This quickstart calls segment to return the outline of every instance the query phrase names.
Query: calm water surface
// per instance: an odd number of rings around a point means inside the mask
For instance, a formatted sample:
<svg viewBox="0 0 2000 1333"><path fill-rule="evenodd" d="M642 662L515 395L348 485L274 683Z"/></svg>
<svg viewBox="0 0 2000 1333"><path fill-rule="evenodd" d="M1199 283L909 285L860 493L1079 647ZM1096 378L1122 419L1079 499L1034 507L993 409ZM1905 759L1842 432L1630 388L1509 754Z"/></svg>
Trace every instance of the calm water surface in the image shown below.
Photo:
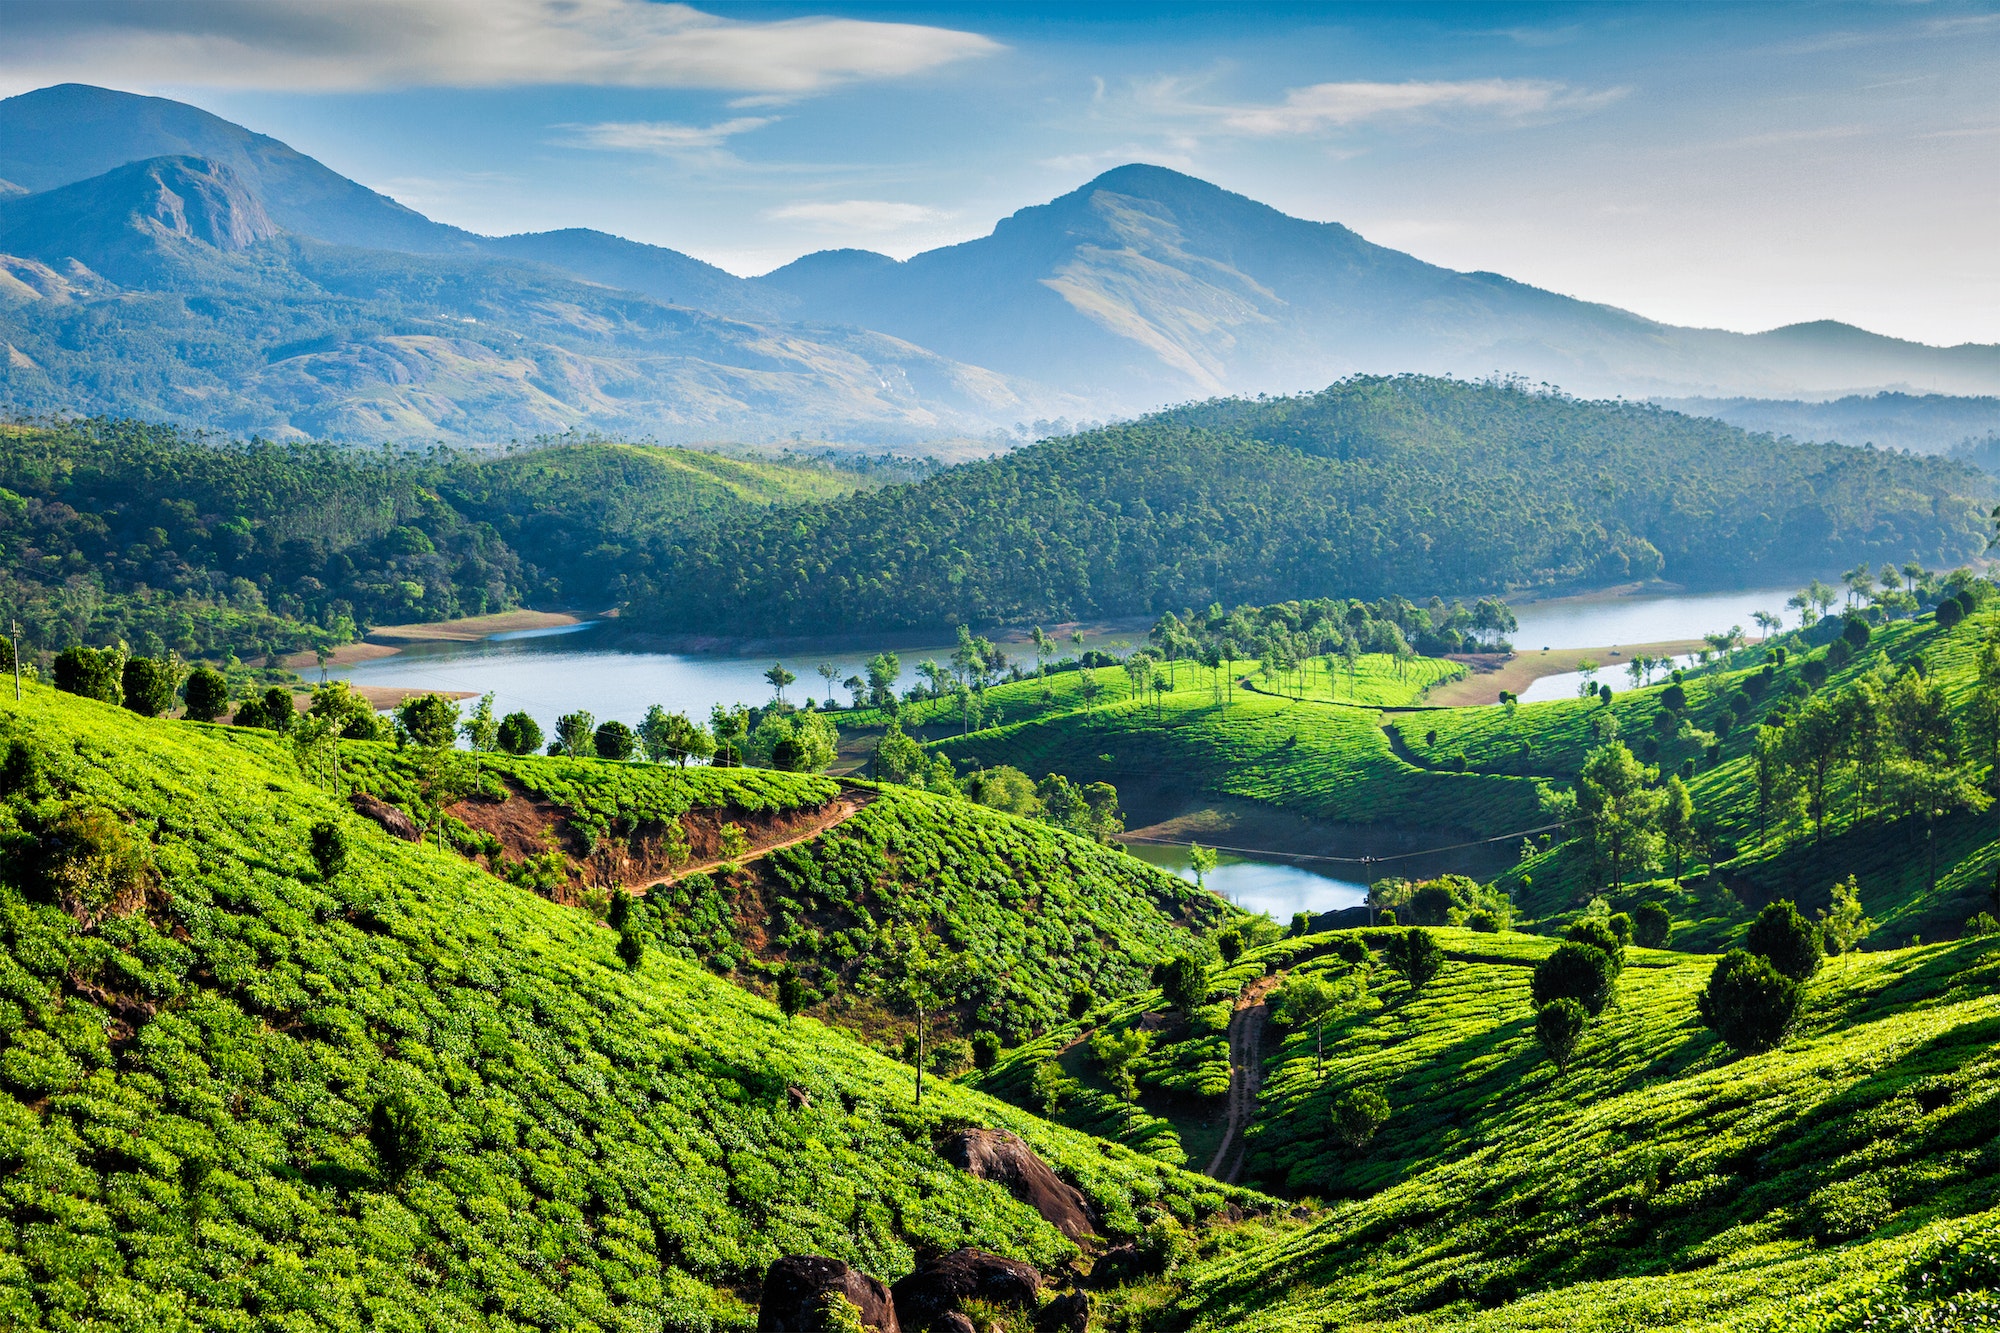
<svg viewBox="0 0 2000 1333"><path fill-rule="evenodd" d="M1304 911L1316 914L1362 905L1368 886L1304 867L1314 863L1257 860L1230 853L1218 853L1218 865L1204 876L1205 886L1247 911L1266 913L1281 923L1288 923L1295 912ZM1195 879L1185 846L1134 843L1128 848L1140 859L1193 883Z"/></svg>

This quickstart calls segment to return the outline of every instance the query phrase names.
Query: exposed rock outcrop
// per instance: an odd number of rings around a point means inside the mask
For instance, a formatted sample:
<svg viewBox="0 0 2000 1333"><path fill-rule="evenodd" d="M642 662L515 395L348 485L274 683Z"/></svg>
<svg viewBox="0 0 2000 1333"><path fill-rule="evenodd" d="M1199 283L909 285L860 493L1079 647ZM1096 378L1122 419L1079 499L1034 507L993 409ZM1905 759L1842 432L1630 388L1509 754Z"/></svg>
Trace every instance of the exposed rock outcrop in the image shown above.
<svg viewBox="0 0 2000 1333"><path fill-rule="evenodd" d="M1000 1184L1073 1241L1081 1243L1094 1235L1095 1229L1086 1198L1078 1190L1060 1179L1023 1139L1009 1130L972 1128L954 1134L939 1146L943 1158L978 1178Z"/></svg>
<svg viewBox="0 0 2000 1333"><path fill-rule="evenodd" d="M896 1311L889 1289L880 1281L858 1271L839 1260L814 1255L790 1255L775 1261L767 1272L759 1312L758 1333L819 1333L823 1326L823 1310L828 1295L838 1293L858 1308L863 1325L880 1333L901 1333Z"/></svg>
<svg viewBox="0 0 2000 1333"><path fill-rule="evenodd" d="M420 841L420 832L409 816L397 807L366 792L356 791L350 796L350 803L356 812L374 821L392 836L411 842Z"/></svg>
<svg viewBox="0 0 2000 1333"><path fill-rule="evenodd" d="M1041 1273L1031 1265L973 1248L964 1248L921 1261L917 1269L894 1285L893 1294L896 1312L910 1330L935 1329L967 1299L1033 1310L1042 1284Z"/></svg>

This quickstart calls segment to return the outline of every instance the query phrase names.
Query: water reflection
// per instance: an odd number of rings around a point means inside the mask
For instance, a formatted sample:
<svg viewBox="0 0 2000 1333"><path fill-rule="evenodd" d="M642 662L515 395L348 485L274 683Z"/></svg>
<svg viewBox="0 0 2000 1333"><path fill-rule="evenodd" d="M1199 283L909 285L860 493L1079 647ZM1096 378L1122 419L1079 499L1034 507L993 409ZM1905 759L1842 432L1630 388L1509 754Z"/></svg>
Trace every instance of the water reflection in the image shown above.
<svg viewBox="0 0 2000 1333"><path fill-rule="evenodd" d="M1218 865L1203 877L1207 887L1244 910L1265 913L1284 924L1298 911L1319 914L1364 904L1366 885L1306 867L1322 863L1261 860L1232 853L1217 853ZM1195 879L1186 846L1133 842L1128 848L1140 859L1193 883Z"/></svg>

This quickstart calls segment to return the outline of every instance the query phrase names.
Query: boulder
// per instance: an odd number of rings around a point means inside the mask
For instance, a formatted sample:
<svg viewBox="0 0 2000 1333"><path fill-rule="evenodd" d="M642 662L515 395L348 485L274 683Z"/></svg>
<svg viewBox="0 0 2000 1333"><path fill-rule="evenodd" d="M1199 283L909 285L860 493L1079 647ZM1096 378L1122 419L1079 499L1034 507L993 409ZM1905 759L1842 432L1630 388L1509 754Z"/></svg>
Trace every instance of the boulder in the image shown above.
<svg viewBox="0 0 2000 1333"><path fill-rule="evenodd" d="M995 1182L1035 1210L1070 1240L1082 1243L1096 1232L1084 1195L1058 1177L1022 1138L1008 1130L970 1128L950 1136L939 1148L943 1158L980 1179Z"/></svg>
<svg viewBox="0 0 2000 1333"><path fill-rule="evenodd" d="M408 815L397 807L366 792L356 791L350 796L350 803L356 812L374 821L391 835L406 841L415 842L420 840L420 831Z"/></svg>
<svg viewBox="0 0 2000 1333"><path fill-rule="evenodd" d="M822 1311L828 1293L840 1293L859 1310L863 1326L884 1333L901 1333L890 1290L879 1280L857 1271L841 1261L820 1256L794 1255L779 1258L767 1272L759 1312L758 1333L820 1333L823 1327Z"/></svg>
<svg viewBox="0 0 2000 1333"><path fill-rule="evenodd" d="M935 1326L937 1333L977 1333L976 1327L970 1318L962 1312L952 1311L942 1316Z"/></svg>
<svg viewBox="0 0 2000 1333"><path fill-rule="evenodd" d="M942 1328L944 1319L968 1299L1034 1310L1041 1285L1041 1274L1033 1266L973 1248L964 1248L921 1261L917 1269L896 1284L893 1290L895 1310L911 1330Z"/></svg>
<svg viewBox="0 0 2000 1333"><path fill-rule="evenodd" d="M1088 1333L1092 1312L1092 1305L1089 1295L1080 1291L1072 1291L1050 1301L1038 1314L1035 1325L1037 1333Z"/></svg>

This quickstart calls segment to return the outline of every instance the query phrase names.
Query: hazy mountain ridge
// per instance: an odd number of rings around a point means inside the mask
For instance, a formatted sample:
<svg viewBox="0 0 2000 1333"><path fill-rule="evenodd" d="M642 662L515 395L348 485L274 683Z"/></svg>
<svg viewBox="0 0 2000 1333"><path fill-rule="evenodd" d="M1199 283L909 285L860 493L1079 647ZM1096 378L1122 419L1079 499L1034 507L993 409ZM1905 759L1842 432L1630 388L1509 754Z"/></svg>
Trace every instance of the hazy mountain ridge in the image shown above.
<svg viewBox="0 0 2000 1333"><path fill-rule="evenodd" d="M1452 271L1373 243L1338 223L1306 221L1167 168L1131 164L999 222L988 237L898 260L861 250L822 251L747 281L680 252L582 228L490 238L430 220L275 140L178 102L64 84L0 102L0 178L37 193L0 196L0 400L18 409L134 412L241 430L483 440L583 425L680 441L728 433L768 438L803 430L832 437L907 440L948 433L984 434L1035 417L1125 415L1192 398L1317 388L1351 373L1496 374L1552 383L1581 396L1817 397L1885 389L1957 394L2000 393L2000 346L1927 347L1823 320L1752 335L1671 326L1487 273Z"/></svg>
<svg viewBox="0 0 2000 1333"><path fill-rule="evenodd" d="M1825 402L1753 399L1662 399L1660 405L1693 415L1711 416L1745 429L1859 446L1870 445L1929 453L1962 452L2000 431L2000 396L1956 397L1886 392L1873 395L1852 395Z"/></svg>

